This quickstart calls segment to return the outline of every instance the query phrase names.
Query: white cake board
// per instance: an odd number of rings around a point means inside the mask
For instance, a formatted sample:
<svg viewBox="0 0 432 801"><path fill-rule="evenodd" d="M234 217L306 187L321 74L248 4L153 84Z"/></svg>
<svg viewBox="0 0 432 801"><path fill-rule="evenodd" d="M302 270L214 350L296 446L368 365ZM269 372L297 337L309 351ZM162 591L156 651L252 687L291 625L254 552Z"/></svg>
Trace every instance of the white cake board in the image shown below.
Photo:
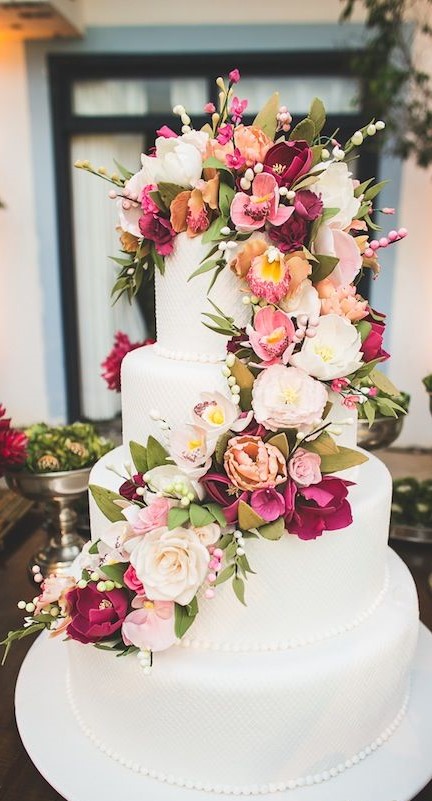
<svg viewBox="0 0 432 801"><path fill-rule="evenodd" d="M67 667L66 650L61 640L49 639L44 633L35 642L25 658L18 677L15 700L18 728L25 748L40 773L67 801L87 801L96 794L105 801L197 801L233 801L233 796L210 794L167 785L131 771L104 755L83 735L74 718L66 696L65 680ZM407 713L399 728L383 746L354 767L322 784L258 797L262 801L375 801L410 801L432 778L432 634L422 625L414 664L411 698ZM222 764L220 782L224 781Z"/></svg>

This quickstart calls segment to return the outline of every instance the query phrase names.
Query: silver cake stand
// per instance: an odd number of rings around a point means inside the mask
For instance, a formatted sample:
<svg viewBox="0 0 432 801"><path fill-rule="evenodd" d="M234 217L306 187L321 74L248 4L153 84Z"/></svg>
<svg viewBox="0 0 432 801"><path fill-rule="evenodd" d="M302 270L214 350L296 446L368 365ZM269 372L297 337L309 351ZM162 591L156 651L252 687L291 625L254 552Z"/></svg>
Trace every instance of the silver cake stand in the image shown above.
<svg viewBox="0 0 432 801"><path fill-rule="evenodd" d="M231 801L237 796L209 794L168 785L128 770L99 751L82 733L73 716L66 694L67 655L65 646L60 639L50 639L43 633L32 646L24 661L18 678L15 699L18 728L28 754L44 778L68 801L89 801L97 789L104 801ZM363 761L336 777L321 784L273 794L255 796L262 801L375 801L410 801L428 782L432 776L432 641L432 633L421 625L418 648L413 666L411 698L407 713L399 727L386 743ZM47 697L51 714L46 714Z"/></svg>

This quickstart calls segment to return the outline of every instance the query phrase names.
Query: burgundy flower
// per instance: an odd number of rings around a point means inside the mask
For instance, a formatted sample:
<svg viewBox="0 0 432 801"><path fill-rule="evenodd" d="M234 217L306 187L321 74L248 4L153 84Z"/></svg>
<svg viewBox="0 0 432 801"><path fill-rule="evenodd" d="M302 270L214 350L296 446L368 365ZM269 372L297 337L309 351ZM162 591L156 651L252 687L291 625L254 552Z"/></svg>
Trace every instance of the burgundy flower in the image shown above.
<svg viewBox="0 0 432 801"><path fill-rule="evenodd" d="M284 141L274 145L268 151L264 160L264 170L272 174L275 178L279 186L291 186L295 180L308 171L312 162L313 154L311 149L306 141L302 140L295 141Z"/></svg>
<svg viewBox="0 0 432 801"><path fill-rule="evenodd" d="M201 482L204 486L208 495L215 501L222 506L227 522L231 524L236 524L238 517L238 507L240 500L248 502L249 498L249 493L234 487L226 475L214 472L208 474L201 479Z"/></svg>
<svg viewBox="0 0 432 801"><path fill-rule="evenodd" d="M241 333L237 335L231 337L227 342L227 352L234 353L234 354L238 351L242 344L247 341L248 337L246 333L245 329L241 329Z"/></svg>
<svg viewBox="0 0 432 801"><path fill-rule="evenodd" d="M101 367L104 372L100 375L107 383L109 389L120 392L121 388L121 366L124 356L131 351L137 348L151 344L155 344L153 339L146 339L142 342L132 343L126 333L119 331L115 335L114 346L104 361L102 362Z"/></svg>
<svg viewBox="0 0 432 801"><path fill-rule="evenodd" d="M253 416L250 421L246 427L241 431L242 435L246 435L262 437L266 436L269 432L267 428L263 425L257 422ZM239 419L243 419L247 416L248 412L243 412L239 415Z"/></svg>
<svg viewBox="0 0 432 801"><path fill-rule="evenodd" d="M306 220L299 216L294 212L288 220L279 227L271 226L268 233L270 240L284 253L289 253L301 249L307 237L308 226Z"/></svg>
<svg viewBox="0 0 432 801"><path fill-rule="evenodd" d="M382 348L385 326L385 315L380 314L382 321L377 321L370 315L363 320L370 323L372 327L368 335L362 344L361 349L366 363L378 358L383 361L387 360L391 355Z"/></svg>
<svg viewBox="0 0 432 801"><path fill-rule="evenodd" d="M137 489L146 486L146 483L143 477L143 474L138 473L133 475L131 479L126 480L119 488L119 494L123 497L130 501L142 501L142 495L137 493Z"/></svg>
<svg viewBox="0 0 432 801"><path fill-rule="evenodd" d="M66 598L68 604L71 620L67 627L67 634L73 639L85 644L97 642L111 636L121 628L122 623L128 612L128 593L122 589L117 589L107 592L99 592L96 588L96 583L90 581L84 589L75 587L67 593Z"/></svg>
<svg viewBox="0 0 432 801"><path fill-rule="evenodd" d="M257 490L252 493L250 503L255 512L268 522L271 522L277 519L285 513L285 501L283 496L275 488L267 488L265 489Z"/></svg>
<svg viewBox="0 0 432 801"><path fill-rule="evenodd" d="M11 418L6 418L6 409L0 404L0 476L1 478L6 470L12 468L12 469L23 465L27 457L27 446L28 440L26 436L22 431L10 427Z"/></svg>
<svg viewBox="0 0 432 801"><path fill-rule="evenodd" d="M142 236L146 239L154 242L157 253L163 256L171 254L174 246L173 243L176 233L172 227L170 221L159 215L148 213L139 218L139 226Z"/></svg>
<svg viewBox="0 0 432 801"><path fill-rule="evenodd" d="M299 190L295 195L294 206L296 214L303 219L307 221L313 221L319 217L323 208L323 201L315 193L307 189L303 190Z"/></svg>
<svg viewBox="0 0 432 801"><path fill-rule="evenodd" d="M291 534L295 534L301 539L307 540L319 537L324 531L341 529L351 524L352 520L351 507L347 500L348 488L354 483L332 476L324 476L321 482L305 487L295 487L293 480L288 480L284 493L286 506L285 521L287 529Z"/></svg>

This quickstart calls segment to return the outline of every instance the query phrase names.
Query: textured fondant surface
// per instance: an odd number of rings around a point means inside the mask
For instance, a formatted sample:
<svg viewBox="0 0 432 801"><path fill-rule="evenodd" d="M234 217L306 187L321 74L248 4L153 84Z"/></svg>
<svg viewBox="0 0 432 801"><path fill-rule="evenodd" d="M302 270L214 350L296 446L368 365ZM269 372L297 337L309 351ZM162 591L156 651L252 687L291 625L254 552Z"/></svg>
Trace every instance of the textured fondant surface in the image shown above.
<svg viewBox="0 0 432 801"><path fill-rule="evenodd" d="M257 575L250 575L246 585L246 607L239 603L229 582L217 587L215 599L200 599L200 612L186 637L186 641L210 648L237 648L242 650L291 647L291 640L303 641L336 633L340 627L350 626L382 599L385 587L385 570L391 489L390 475L382 463L371 454L369 460L358 471L357 484L349 489L354 522L345 530L326 533L318 540L304 541L293 535L286 535L277 542L253 539L246 541L245 549L250 565ZM106 456L92 469L91 482L117 490L120 482L119 476L106 467L114 461L118 470L127 456L126 450L119 448ZM91 499L91 526L93 539L102 538L108 522Z"/></svg>
<svg viewBox="0 0 432 801"><path fill-rule="evenodd" d="M87 729L113 755L148 768L158 777L170 777L175 781L247 793L252 786L275 785L304 777L307 783L341 765L350 767L353 756L361 753L390 727L401 709L407 691L409 668L416 644L418 612L416 592L408 570L394 553L389 551L390 588L385 600L360 627L327 641L289 651L275 653L237 654L173 648L156 655L151 675L144 675L136 657L117 659L90 646L68 642L70 661L70 685L73 702Z"/></svg>

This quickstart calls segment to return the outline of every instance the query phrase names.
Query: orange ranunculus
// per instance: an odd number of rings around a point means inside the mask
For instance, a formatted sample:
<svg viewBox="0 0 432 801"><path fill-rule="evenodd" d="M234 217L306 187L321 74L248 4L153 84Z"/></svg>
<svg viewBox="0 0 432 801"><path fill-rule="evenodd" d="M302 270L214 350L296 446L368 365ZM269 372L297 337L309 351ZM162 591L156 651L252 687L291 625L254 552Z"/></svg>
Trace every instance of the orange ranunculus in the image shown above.
<svg viewBox="0 0 432 801"><path fill-rule="evenodd" d="M244 435L234 437L229 440L227 449L224 456L224 465L227 475L234 486L242 490L252 491L276 486L286 481L287 477L286 459L278 448L268 443L264 443L260 437Z"/></svg>
<svg viewBox="0 0 432 801"><path fill-rule="evenodd" d="M235 147L239 150L241 155L246 159L246 166L249 167L253 166L257 163L262 163L267 152L274 143L261 129L253 126L246 126L240 123L235 130Z"/></svg>
<svg viewBox="0 0 432 801"><path fill-rule="evenodd" d="M254 258L263 254L269 247L268 243L262 238L249 239L251 240L246 241L236 258L231 261L229 267L241 278L245 278L246 275L251 267L251 264Z"/></svg>

